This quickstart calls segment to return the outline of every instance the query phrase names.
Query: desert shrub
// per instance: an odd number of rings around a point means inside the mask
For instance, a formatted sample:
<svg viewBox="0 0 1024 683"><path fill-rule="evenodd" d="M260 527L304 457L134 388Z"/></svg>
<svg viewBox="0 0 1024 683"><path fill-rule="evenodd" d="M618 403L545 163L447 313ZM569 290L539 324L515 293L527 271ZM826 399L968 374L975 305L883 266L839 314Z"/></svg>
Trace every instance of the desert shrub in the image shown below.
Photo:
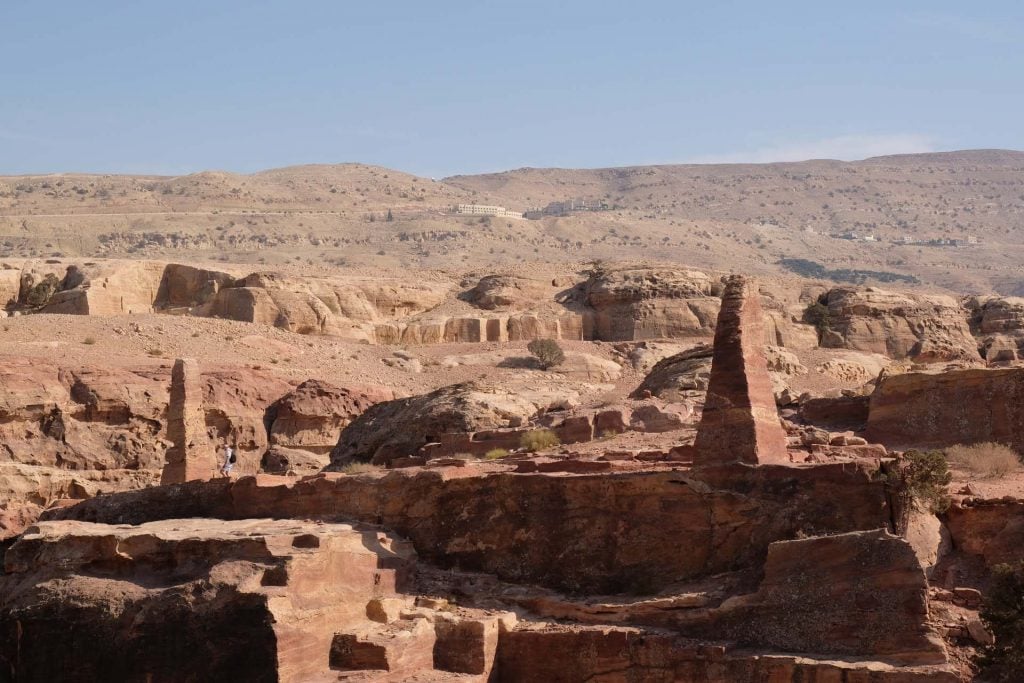
<svg viewBox="0 0 1024 683"><path fill-rule="evenodd" d="M51 298L58 290L60 286L60 281L54 273L48 273L43 277L41 281L32 286L27 292L24 297L25 303L29 306L35 308L41 307L48 303Z"/></svg>
<svg viewBox="0 0 1024 683"><path fill-rule="evenodd" d="M351 474L349 475L359 474L377 471L379 467L370 463L358 462L350 462L342 467L340 471L345 474Z"/></svg>
<svg viewBox="0 0 1024 683"><path fill-rule="evenodd" d="M506 449L502 448L496 448L487 451L484 455L483 458L487 460L491 460L500 459L508 456L510 452Z"/></svg>
<svg viewBox="0 0 1024 683"><path fill-rule="evenodd" d="M994 643L981 648L976 658L980 670L978 679L998 683L1011 683L1019 680L1024 667L1024 561L1019 561L1015 564L1001 564L994 567L991 586L987 592L980 616L994 637Z"/></svg>
<svg viewBox="0 0 1024 683"><path fill-rule="evenodd" d="M817 301L809 305L805 310L803 316L804 321L815 326L820 338L820 336L830 329L830 315L828 306L821 302Z"/></svg>
<svg viewBox="0 0 1024 683"><path fill-rule="evenodd" d="M82 343L86 345L92 345L96 344L96 339L92 337L86 337L83 341Z"/></svg>
<svg viewBox="0 0 1024 683"><path fill-rule="evenodd" d="M982 477L1003 477L1021 467L1021 458L1017 453L1007 446L992 442L986 442L972 445L956 445L945 450L945 455L948 462L973 474Z"/></svg>
<svg viewBox="0 0 1024 683"><path fill-rule="evenodd" d="M926 451L908 450L881 475L892 494L894 506L894 523L898 534L906 533L910 515L915 510L937 514L945 511L949 507L950 501L947 488L952 478L944 454L937 450Z"/></svg>
<svg viewBox="0 0 1024 683"><path fill-rule="evenodd" d="M560 440L556 434L550 430L546 429L535 429L527 432L522 435L520 442L521 447L528 452L533 452L560 445Z"/></svg>
<svg viewBox="0 0 1024 683"><path fill-rule="evenodd" d="M536 358L541 368L547 370L564 362L565 356L561 348L555 340L549 339L538 339L530 342L527 347L528 351Z"/></svg>

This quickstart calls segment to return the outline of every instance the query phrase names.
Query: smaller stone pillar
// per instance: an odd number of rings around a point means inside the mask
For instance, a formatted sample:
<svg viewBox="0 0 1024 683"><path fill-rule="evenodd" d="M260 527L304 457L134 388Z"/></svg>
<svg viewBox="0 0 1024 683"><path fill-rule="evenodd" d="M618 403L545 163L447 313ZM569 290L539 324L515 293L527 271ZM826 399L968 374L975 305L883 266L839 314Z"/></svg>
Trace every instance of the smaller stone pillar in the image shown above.
<svg viewBox="0 0 1024 683"><path fill-rule="evenodd" d="M166 452L161 481L163 485L195 480L209 480L214 476L216 466L214 454L206 432L201 376L197 361L193 359L176 359L172 371L167 430L168 438L173 444Z"/></svg>
<svg viewBox="0 0 1024 683"><path fill-rule="evenodd" d="M739 462L751 464L776 463L789 463L786 436L780 422L764 351L765 324L758 291L753 282L741 276L731 276L727 279L715 333L712 365L704 409L695 442L694 466Z"/></svg>

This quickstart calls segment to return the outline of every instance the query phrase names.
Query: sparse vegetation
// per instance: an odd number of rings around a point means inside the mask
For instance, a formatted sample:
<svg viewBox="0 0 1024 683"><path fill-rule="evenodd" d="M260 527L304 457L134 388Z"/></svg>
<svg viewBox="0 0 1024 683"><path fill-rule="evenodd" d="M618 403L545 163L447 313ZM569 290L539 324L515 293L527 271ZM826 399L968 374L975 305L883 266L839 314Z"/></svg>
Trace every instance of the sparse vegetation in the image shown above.
<svg viewBox="0 0 1024 683"><path fill-rule="evenodd" d="M830 325L831 321L829 307L821 301L816 301L808 306L805 310L803 317L804 321L814 326L818 333L819 338L829 330L831 329Z"/></svg>
<svg viewBox="0 0 1024 683"><path fill-rule="evenodd" d="M950 500L947 488L952 479L945 456L942 451L934 450L927 451L909 450L880 475L893 493L894 509L893 522L897 533L902 534L906 533L911 513L916 510L938 514L949 508Z"/></svg>
<svg viewBox="0 0 1024 683"><path fill-rule="evenodd" d="M1019 680L1024 667L1024 561L1019 561L1015 564L1001 564L994 567L991 586L987 592L980 616L995 639L994 643L981 648L976 659L979 669L979 679L996 683L1012 683Z"/></svg>
<svg viewBox="0 0 1024 683"><path fill-rule="evenodd" d="M1021 458L1017 453L1007 446L991 442L969 445L958 445L945 449L945 455L948 462L958 468L965 470L978 477L995 478L1001 478L1021 468Z"/></svg>
<svg viewBox="0 0 1024 683"><path fill-rule="evenodd" d="M543 370L547 370L557 366L563 363L565 359L564 352L556 341L552 339L538 339L530 342L527 347L528 351L537 359L538 363Z"/></svg>
<svg viewBox="0 0 1024 683"><path fill-rule="evenodd" d="M483 458L486 460L494 460L503 458L507 457L510 453L507 449L501 448L496 448L488 451L484 454Z"/></svg>
<svg viewBox="0 0 1024 683"><path fill-rule="evenodd" d="M520 443L521 447L528 452L535 452L556 446L561 444L560 440L556 434L548 429L536 429L527 432L522 435Z"/></svg>
<svg viewBox="0 0 1024 683"><path fill-rule="evenodd" d="M807 259L793 258L787 258L778 260L778 264L788 270L804 277L822 279L855 284L862 284L871 279L884 283L903 282L914 284L919 284L919 279L913 276L884 271L879 271L855 269L842 269L830 270L818 263Z"/></svg>
<svg viewBox="0 0 1024 683"><path fill-rule="evenodd" d="M340 471L345 474L353 475L367 473L376 471L380 469L379 467L370 463L358 462L350 462L342 467Z"/></svg>
<svg viewBox="0 0 1024 683"><path fill-rule="evenodd" d="M95 338L90 336L85 338L82 343L85 345L94 345L96 344L96 340Z"/></svg>

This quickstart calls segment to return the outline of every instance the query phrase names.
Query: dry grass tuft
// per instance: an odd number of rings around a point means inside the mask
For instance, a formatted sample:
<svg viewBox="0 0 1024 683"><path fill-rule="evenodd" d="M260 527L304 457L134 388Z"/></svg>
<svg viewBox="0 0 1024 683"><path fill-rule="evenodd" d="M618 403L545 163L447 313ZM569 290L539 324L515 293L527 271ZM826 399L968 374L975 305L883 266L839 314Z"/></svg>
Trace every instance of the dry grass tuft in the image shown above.
<svg viewBox="0 0 1024 683"><path fill-rule="evenodd" d="M946 449L945 454L949 463L959 469L965 470L979 477L994 478L1000 478L1020 469L1022 464L1020 456L1010 448L1004 445L992 442L987 442L969 445L957 445Z"/></svg>
<svg viewBox="0 0 1024 683"><path fill-rule="evenodd" d="M341 468L341 473L352 475L374 472L380 469L379 467L370 463L358 462L350 462Z"/></svg>
<svg viewBox="0 0 1024 683"><path fill-rule="evenodd" d="M550 430L546 429L535 429L523 434L521 438L521 447L528 452L534 452L557 446L561 444L560 440L556 434Z"/></svg>

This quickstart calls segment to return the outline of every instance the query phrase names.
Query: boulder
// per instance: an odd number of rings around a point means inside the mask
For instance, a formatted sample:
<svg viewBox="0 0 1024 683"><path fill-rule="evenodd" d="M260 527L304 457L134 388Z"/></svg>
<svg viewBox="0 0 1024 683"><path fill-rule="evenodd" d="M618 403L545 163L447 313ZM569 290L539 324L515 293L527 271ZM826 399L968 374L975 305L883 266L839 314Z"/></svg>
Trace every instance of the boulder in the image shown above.
<svg viewBox="0 0 1024 683"><path fill-rule="evenodd" d="M565 354L565 360L560 364L549 371L574 380L595 383L609 383L618 380L621 375L622 367L617 363L591 354L570 352Z"/></svg>
<svg viewBox="0 0 1024 683"><path fill-rule="evenodd" d="M896 359L911 358L919 362L932 362L954 360L979 361L977 343L970 331L967 312L952 297L894 292L872 287L861 288L845 286L831 289L822 298L828 309L827 329L820 343L823 347L840 348L883 354Z"/></svg>
<svg viewBox="0 0 1024 683"><path fill-rule="evenodd" d="M392 459L416 454L423 445L442 441L442 435L464 434L526 425L530 419L549 411L573 407L579 404L579 393L563 380L555 382L540 372L532 373L534 380L524 376L517 384L501 385L484 382L471 382L444 387L426 394L379 403L369 408L344 428L331 454L331 467L336 469L353 460L385 465Z"/></svg>
<svg viewBox="0 0 1024 683"><path fill-rule="evenodd" d="M702 400L707 389L711 370L713 350L712 345L700 345L658 361L636 390L632 392L631 397L641 399L651 395L664 400L679 403L690 401Z"/></svg>
<svg viewBox="0 0 1024 683"><path fill-rule="evenodd" d="M473 288L466 291L459 297L476 307L485 310L514 310L519 311L532 309L546 302L553 301L557 289L548 281L535 280L513 275L488 275L481 278Z"/></svg>
<svg viewBox="0 0 1024 683"><path fill-rule="evenodd" d="M783 651L866 655L893 662L914 665L945 663L947 657L941 638L928 622L927 579L909 543L880 529L773 543L769 548L764 567L764 577L756 593L732 599L720 607L719 627L748 645L777 648Z"/></svg>
<svg viewBox="0 0 1024 683"><path fill-rule="evenodd" d="M594 312L594 338L605 341L621 341L702 336L711 336L719 306L717 282L703 272L646 268L614 269L596 269L581 287L585 302Z"/></svg>
<svg viewBox="0 0 1024 683"><path fill-rule="evenodd" d="M268 420L270 424L269 445L327 455L337 442L342 429L368 408L376 403L394 399L394 391L381 387L337 387L319 380L311 379L303 383L274 403L268 410Z"/></svg>
<svg viewBox="0 0 1024 683"><path fill-rule="evenodd" d="M630 420L631 429L641 432L659 433L678 430L690 424L691 411L689 407L683 404L662 404L648 403L633 409Z"/></svg>
<svg viewBox="0 0 1024 683"><path fill-rule="evenodd" d="M769 371L786 377L790 377L807 374L808 370L794 353L778 346L769 345L764 348L765 359Z"/></svg>
<svg viewBox="0 0 1024 683"><path fill-rule="evenodd" d="M329 464L329 456L324 453L320 453L294 448L272 445L263 456L261 464L261 471L271 474L300 476L305 475L311 475L317 473Z"/></svg>

